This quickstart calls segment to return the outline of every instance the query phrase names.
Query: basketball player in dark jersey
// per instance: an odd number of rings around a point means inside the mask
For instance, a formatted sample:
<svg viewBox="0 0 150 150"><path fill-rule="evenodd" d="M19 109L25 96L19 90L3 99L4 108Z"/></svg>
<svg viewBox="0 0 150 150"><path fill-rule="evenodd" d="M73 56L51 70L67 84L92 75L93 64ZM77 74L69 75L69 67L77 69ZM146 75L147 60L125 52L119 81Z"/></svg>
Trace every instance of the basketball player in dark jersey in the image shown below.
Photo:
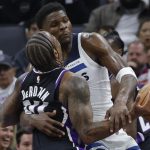
<svg viewBox="0 0 150 150"><path fill-rule="evenodd" d="M60 138L55 138L48 136L40 131L34 128L33 135L33 150L57 150L61 148L61 150L84 150L85 146L82 142L82 140L85 144L89 144L93 142L108 136L110 133L109 129L110 127L110 122L106 120L101 122L93 122L92 109L90 103L90 95L88 86L87 82L83 79L68 71L61 67L63 63L62 58L62 54L60 45L58 41L51 35L48 32L42 31L33 36L28 42L26 47L26 51L27 57L34 68L30 72L23 75L22 78L22 82L20 86L21 90L20 93L18 107L20 104L20 110L23 109L27 115L32 115L55 110L57 111L57 115L53 119L63 123L65 127L60 127L65 133L64 137ZM131 115L134 117L135 113Z"/></svg>

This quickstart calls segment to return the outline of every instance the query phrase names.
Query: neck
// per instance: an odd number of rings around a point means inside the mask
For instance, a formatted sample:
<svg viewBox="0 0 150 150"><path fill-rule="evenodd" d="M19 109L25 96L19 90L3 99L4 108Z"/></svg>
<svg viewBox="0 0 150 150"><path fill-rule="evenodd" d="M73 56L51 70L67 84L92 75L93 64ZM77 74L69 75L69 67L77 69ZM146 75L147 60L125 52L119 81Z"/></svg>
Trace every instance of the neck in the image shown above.
<svg viewBox="0 0 150 150"><path fill-rule="evenodd" d="M66 61L66 59L67 59L69 54L71 50L72 43L68 44L62 45L63 56L63 60Z"/></svg>

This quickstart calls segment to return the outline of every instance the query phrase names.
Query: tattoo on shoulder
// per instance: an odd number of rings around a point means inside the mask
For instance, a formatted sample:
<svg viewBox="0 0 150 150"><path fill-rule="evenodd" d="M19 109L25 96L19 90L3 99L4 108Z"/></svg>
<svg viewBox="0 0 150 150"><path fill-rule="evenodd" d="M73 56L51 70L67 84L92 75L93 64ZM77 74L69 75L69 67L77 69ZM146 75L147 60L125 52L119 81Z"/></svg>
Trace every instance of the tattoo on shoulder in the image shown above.
<svg viewBox="0 0 150 150"><path fill-rule="evenodd" d="M85 102L89 101L90 94L89 89L89 88L88 84L86 80L80 77L75 76L71 78L70 81L70 85L69 89L72 90L69 92L73 93L71 95L75 96L77 99L82 100L83 103L87 103Z"/></svg>

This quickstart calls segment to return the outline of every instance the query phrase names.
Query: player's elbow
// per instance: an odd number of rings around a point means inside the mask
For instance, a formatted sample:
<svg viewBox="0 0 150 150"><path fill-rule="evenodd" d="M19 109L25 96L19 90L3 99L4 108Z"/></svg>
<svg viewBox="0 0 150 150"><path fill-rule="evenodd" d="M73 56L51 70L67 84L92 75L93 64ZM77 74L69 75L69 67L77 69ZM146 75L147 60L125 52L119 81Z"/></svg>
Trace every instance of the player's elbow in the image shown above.
<svg viewBox="0 0 150 150"><path fill-rule="evenodd" d="M95 140L96 142L95 136L91 134L92 133L88 130L84 130L81 134L80 132L80 137L84 144L88 144L87 145L94 142Z"/></svg>
<svg viewBox="0 0 150 150"><path fill-rule="evenodd" d="M93 142L93 139L92 141L90 137L86 135L83 135L80 137L83 143L88 145L89 144Z"/></svg>

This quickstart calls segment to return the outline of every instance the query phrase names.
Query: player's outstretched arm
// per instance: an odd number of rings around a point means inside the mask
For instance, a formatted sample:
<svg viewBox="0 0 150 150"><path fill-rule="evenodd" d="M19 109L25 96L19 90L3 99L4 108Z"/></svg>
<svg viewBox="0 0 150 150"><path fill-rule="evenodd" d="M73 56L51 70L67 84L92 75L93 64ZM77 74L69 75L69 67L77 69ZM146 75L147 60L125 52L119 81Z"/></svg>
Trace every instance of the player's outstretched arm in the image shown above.
<svg viewBox="0 0 150 150"><path fill-rule="evenodd" d="M93 142L104 138L109 136L114 133L112 132L111 134L110 129L110 121L106 120L99 122L93 122L93 117L92 110L90 102L90 94L87 82L79 77L75 76L74 76L66 79L66 82L63 82L63 85L61 89L62 93L61 91L62 99L68 100L67 101L63 103L68 105L68 106L70 118L72 123L74 127L78 133L80 137L85 144L88 144Z"/></svg>
<svg viewBox="0 0 150 150"><path fill-rule="evenodd" d="M127 65L119 55L115 52L112 49L108 44L106 40L103 37L96 33L86 34L85 32L82 37L82 46L88 55L91 56L92 59L101 65L107 67L108 70L115 75L117 80L120 84L120 86L119 91L115 100L114 103L113 107L108 110L106 114L106 116L107 120L110 116L111 126L111 130L113 130L117 131L119 127L119 122L123 122L122 123L125 129L125 127L127 123L126 121L126 117L128 118L128 122L130 122L131 121L128 109L126 105L127 102L130 98L131 100L132 95L136 88L137 80L136 81L136 76L132 69L129 67Z"/></svg>

